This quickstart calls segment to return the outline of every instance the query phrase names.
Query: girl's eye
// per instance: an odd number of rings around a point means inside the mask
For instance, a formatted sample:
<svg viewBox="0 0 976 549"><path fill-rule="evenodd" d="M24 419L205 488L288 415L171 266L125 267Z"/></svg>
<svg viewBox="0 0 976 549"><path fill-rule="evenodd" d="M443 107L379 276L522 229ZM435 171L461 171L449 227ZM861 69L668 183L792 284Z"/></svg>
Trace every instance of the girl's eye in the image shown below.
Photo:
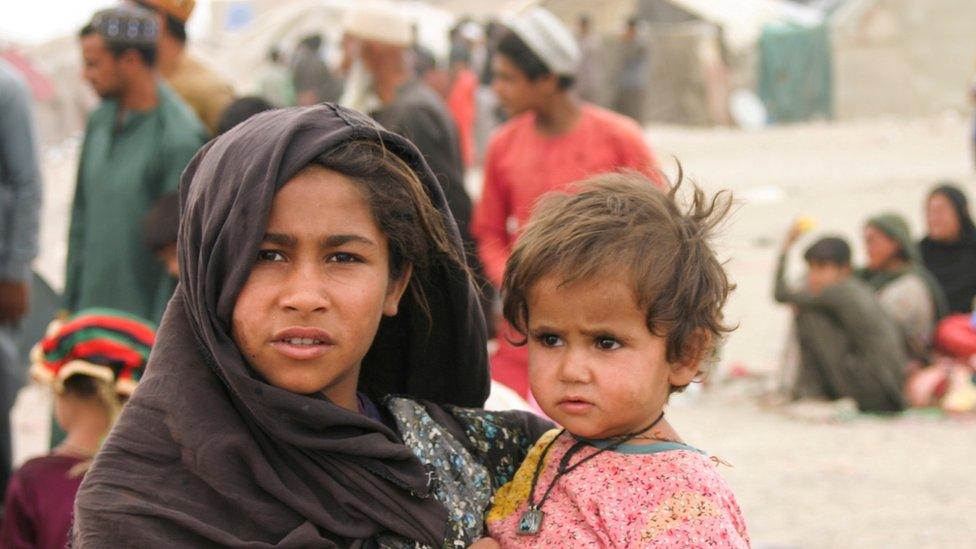
<svg viewBox="0 0 976 549"><path fill-rule="evenodd" d="M562 340L558 336L551 334L543 334L539 336L538 335L538 339L543 346L548 347L556 347L562 345Z"/></svg>
<svg viewBox="0 0 976 549"><path fill-rule="evenodd" d="M614 350L620 348L621 344L615 339L611 337L599 337L596 341L597 347L601 350Z"/></svg>
<svg viewBox="0 0 976 549"><path fill-rule="evenodd" d="M340 263L347 263L362 262L361 258L353 254L341 252L331 254L328 259L329 262Z"/></svg>
<svg viewBox="0 0 976 549"><path fill-rule="evenodd" d="M280 262L285 260L284 255L277 251L273 250L258 250L258 262Z"/></svg>

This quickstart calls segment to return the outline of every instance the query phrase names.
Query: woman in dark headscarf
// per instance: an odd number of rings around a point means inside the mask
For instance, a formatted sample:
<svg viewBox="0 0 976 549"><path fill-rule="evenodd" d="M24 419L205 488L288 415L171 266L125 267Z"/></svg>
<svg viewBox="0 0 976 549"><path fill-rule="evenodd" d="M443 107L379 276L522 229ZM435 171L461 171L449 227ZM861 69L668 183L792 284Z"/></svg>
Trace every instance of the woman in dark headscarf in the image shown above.
<svg viewBox="0 0 976 549"><path fill-rule="evenodd" d="M946 295L952 313L968 313L973 311L976 294L976 227L968 210L968 201L963 192L951 184L939 184L929 195L926 204L926 215L929 234L919 243L922 258L926 267L935 276Z"/></svg>
<svg viewBox="0 0 976 549"><path fill-rule="evenodd" d="M910 356L924 362L928 359L936 324L948 311L942 291L934 277L923 267L917 247L911 237L909 225L899 214L887 213L870 218L864 229L864 238L868 261L866 268L859 270L857 275L874 289L883 308L892 316L903 332Z"/></svg>
<svg viewBox="0 0 976 549"><path fill-rule="evenodd" d="M506 482L531 442L549 426L531 416L463 408L482 406L488 390L484 323L463 257L461 240L437 181L416 149L405 139L382 129L360 114L330 104L261 113L208 144L188 166L181 184L180 285L164 316L145 377L86 477L76 501L75 544L79 547L395 547L467 545L481 535L483 512L494 489Z"/></svg>

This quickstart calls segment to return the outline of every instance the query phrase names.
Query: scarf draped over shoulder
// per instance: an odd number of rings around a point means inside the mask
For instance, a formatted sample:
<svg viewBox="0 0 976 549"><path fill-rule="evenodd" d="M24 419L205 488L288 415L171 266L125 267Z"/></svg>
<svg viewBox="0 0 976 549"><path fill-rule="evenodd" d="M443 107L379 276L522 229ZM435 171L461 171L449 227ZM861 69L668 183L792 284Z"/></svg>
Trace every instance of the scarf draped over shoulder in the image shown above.
<svg viewBox="0 0 976 549"><path fill-rule="evenodd" d="M436 546L444 539L447 511L430 496L427 471L389 427L333 404L321 396L295 394L269 385L247 365L231 336L231 311L254 262L276 191L315 158L350 141L378 141L409 164L420 177L435 207L444 215L459 251L462 242L436 179L415 147L402 137L386 131L358 112L328 104L261 113L203 147L182 176L180 237L181 282L164 315L145 375L86 477L77 497L74 542L77 547L299 547L360 546L384 532ZM430 309L430 321L406 293L398 315L384 320L362 367L360 389L375 398L397 393L443 405L482 406L488 390L485 330L474 288L460 268L444 262L435 264L422 281Z"/></svg>

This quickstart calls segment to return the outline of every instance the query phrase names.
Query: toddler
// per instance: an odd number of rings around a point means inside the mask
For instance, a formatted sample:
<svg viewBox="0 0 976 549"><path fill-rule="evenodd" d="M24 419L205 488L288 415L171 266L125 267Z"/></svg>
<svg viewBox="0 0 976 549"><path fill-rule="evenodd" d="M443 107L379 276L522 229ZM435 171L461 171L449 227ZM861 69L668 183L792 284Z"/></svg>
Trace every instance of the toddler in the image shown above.
<svg viewBox="0 0 976 549"><path fill-rule="evenodd" d="M722 322L722 308L732 286L707 240L729 208L729 200L708 199L696 188L690 209L682 211L674 199L680 183L668 193L656 189L642 175L614 174L587 180L574 195L551 195L537 208L508 260L503 287L503 313L528 346L530 390L543 411L563 427L539 438L511 482L498 490L488 516L489 533L502 547L645 547L649 546L748 547L750 538L733 493L716 470L716 460L684 443L664 415L669 395L691 384L726 329Z"/></svg>

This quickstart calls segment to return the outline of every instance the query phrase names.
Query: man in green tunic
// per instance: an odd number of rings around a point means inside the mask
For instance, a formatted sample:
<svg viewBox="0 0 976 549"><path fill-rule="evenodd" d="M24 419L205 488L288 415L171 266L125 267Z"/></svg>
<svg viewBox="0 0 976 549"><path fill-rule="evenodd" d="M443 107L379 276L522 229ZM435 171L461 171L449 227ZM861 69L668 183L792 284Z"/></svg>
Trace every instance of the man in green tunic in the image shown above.
<svg viewBox="0 0 976 549"><path fill-rule="evenodd" d="M90 114L86 129L70 225L65 294L65 307L72 311L94 306L113 308L159 321L175 282L145 246L142 233L143 220L157 198L177 188L182 171L204 141L205 130L193 113L155 74L157 21L152 14L137 8L124 7L99 11L81 32L81 44L84 61L84 77L104 101Z"/></svg>
<svg viewBox="0 0 976 549"><path fill-rule="evenodd" d="M889 412L901 410L905 405L902 390L908 360L901 335L894 321L887 315L869 287L851 274L850 247L843 239L833 237L823 238L811 246L804 254L808 267L806 289L792 290L786 282L786 259L790 248L801 233L795 228L788 236L780 257L775 280L775 300L793 305L796 313L795 324L800 350L800 368L794 391L797 396L824 397L829 399L854 398L862 411Z"/></svg>

